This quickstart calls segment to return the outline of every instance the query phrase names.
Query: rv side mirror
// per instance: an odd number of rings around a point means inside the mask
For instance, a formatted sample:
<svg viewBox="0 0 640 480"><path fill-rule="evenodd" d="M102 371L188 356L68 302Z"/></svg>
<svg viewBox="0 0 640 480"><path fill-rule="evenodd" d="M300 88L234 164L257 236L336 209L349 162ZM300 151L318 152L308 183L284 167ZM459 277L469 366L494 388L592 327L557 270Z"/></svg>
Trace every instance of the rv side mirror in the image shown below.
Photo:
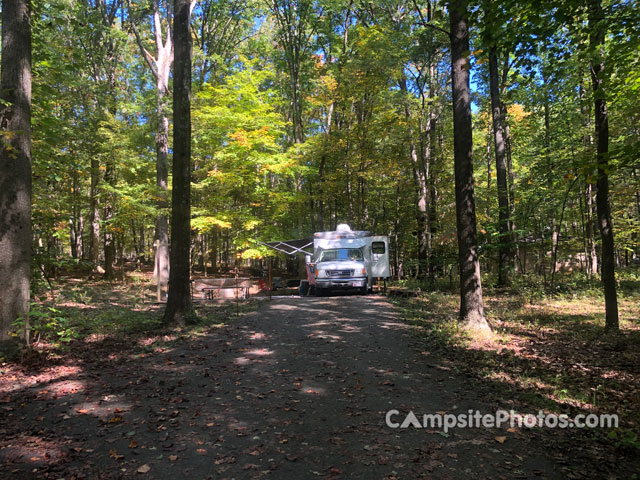
<svg viewBox="0 0 640 480"><path fill-rule="evenodd" d="M312 261L312 259L311 255L305 255L305 260L307 264L311 263Z"/></svg>

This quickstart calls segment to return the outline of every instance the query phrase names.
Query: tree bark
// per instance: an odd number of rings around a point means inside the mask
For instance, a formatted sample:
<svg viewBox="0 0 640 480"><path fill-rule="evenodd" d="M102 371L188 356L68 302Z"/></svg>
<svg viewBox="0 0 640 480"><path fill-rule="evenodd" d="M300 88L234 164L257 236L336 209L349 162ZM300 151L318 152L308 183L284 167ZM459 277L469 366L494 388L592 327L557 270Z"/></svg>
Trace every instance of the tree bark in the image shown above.
<svg viewBox="0 0 640 480"><path fill-rule="evenodd" d="M168 72L164 88L163 81L157 80L157 100L158 122L156 137L156 185L159 191L158 208L154 240L156 242L154 269L154 277L160 285L166 285L169 277L169 233L168 216L166 212L168 205L168 177L169 161L168 144L169 124L168 113L169 107L166 99L168 84Z"/></svg>
<svg viewBox="0 0 640 480"><path fill-rule="evenodd" d="M112 228L111 221L114 215L114 195L110 191L105 193L104 210L103 218L105 223L103 230L104 262L104 278L108 280L115 279L114 263L116 258L116 248L114 234ZM115 163L113 157L110 155L106 163L105 176L105 182L111 187L115 187L116 182L115 175Z"/></svg>
<svg viewBox="0 0 640 480"><path fill-rule="evenodd" d="M591 73L595 112L595 131L597 142L597 180L596 203L598 223L602 241L601 274L604 289L605 303L605 325L607 330L614 331L619 330L618 307L615 274L615 262L614 239L609 200L609 181L608 177L609 167L608 160L609 140L608 117L605 92L603 87L604 65L605 20L604 14L600 0L589 0L589 14L590 46L592 50Z"/></svg>
<svg viewBox="0 0 640 480"><path fill-rule="evenodd" d="M423 162L429 154L424 154L419 158L414 138L414 134L412 114L408 98L404 102L405 117L409 127L407 132L409 147L409 152L413 173L415 187L416 201L416 214L418 249L418 261L417 274L418 278L426 278L428 257L427 245L428 241L427 237L428 217L428 176ZM399 87L405 96L409 95L405 79L404 77L399 80ZM420 126L421 139L424 143L424 137L422 134L422 127ZM423 150L429 146L422 145Z"/></svg>
<svg viewBox="0 0 640 480"><path fill-rule="evenodd" d="M154 238L155 256L153 277L162 286L166 285L169 277L169 233L168 216L166 212L168 205L168 181L169 159L168 147L169 125L169 107L167 97L169 93L169 80L170 72L174 59L174 41L171 28L167 24L166 31L166 38L163 39L162 23L159 0L153 0L153 30L156 49L156 57L154 58L144 45L135 23L131 22L132 28L141 54L154 76L156 83L156 109L157 117L156 140L156 184L158 191L156 225ZM167 23L171 22L170 14L167 13ZM131 12L131 2L128 0L129 12Z"/></svg>
<svg viewBox="0 0 640 480"><path fill-rule="evenodd" d="M490 85L491 102L496 165L497 190L499 211L499 255L498 286L505 286L510 284L510 270L513 263L511 243L511 234L509 222L510 213L505 140L501 104L499 92L497 54L496 49L492 48L489 55Z"/></svg>
<svg viewBox="0 0 640 480"><path fill-rule="evenodd" d="M90 181L89 200L89 247L88 260L93 264L94 268L98 266L100 245L100 223L99 200L100 166L99 161L94 153L91 159L90 173L91 177Z"/></svg>
<svg viewBox="0 0 640 480"><path fill-rule="evenodd" d="M170 324L184 324L195 316L190 295L190 257L191 229L190 225L191 209L190 187L191 165L191 125L190 110L191 78L191 62L190 5L189 0L174 0L174 24L175 48L173 101L174 105L174 122L173 129L174 143L171 236L170 260L171 264L167 305L164 316L164 322Z"/></svg>
<svg viewBox="0 0 640 480"><path fill-rule="evenodd" d="M27 0L2 0L2 41L0 95L0 127L3 140L0 146L0 293L0 343L8 340L12 323L20 317L25 321L23 335L28 343L28 318L30 294L30 265L32 240L31 211L31 43L30 10Z"/></svg>
<svg viewBox="0 0 640 480"><path fill-rule="evenodd" d="M455 190L460 278L460 322L467 328L483 330L489 330L490 326L485 317L483 302L480 269L478 254L474 192L471 99L469 77L470 61L467 2L463 0L451 0L449 4L450 20L451 55L454 140Z"/></svg>

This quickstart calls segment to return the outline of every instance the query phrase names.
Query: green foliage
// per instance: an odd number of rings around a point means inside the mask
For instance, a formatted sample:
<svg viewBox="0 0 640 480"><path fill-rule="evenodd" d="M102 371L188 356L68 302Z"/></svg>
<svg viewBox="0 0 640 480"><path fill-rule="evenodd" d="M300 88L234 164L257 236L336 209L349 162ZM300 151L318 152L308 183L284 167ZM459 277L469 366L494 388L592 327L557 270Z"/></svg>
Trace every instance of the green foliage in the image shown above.
<svg viewBox="0 0 640 480"><path fill-rule="evenodd" d="M66 343L78 338L78 332L70 319L63 315L61 311L54 307L41 305L37 303L32 302L29 314L29 319L28 324L33 342L43 340L55 343L60 342ZM21 335L25 328L25 319L19 318L13 323L14 333L16 336Z"/></svg>

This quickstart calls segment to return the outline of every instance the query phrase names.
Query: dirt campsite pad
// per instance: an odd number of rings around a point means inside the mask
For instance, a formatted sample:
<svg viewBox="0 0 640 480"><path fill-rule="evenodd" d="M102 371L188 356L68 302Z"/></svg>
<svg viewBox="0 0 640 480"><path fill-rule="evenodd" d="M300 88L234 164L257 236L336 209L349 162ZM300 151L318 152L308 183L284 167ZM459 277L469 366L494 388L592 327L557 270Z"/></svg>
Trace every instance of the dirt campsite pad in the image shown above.
<svg viewBox="0 0 640 480"><path fill-rule="evenodd" d="M456 478L581 478L547 438L554 433L537 429L501 428L459 428L446 431L436 428L390 428L385 421L388 410L398 410L392 421L401 423L412 410L420 420L423 414L461 414L470 410L492 415L497 406L484 403L479 392L468 380L455 374L422 348L419 340L402 321L398 310L383 297L344 296L321 298L277 298L261 301L256 311L197 336L153 349L116 340L97 341L74 360L27 376L4 372L1 392L0 457L3 478L109 479L122 478L164 479L169 478L385 479Z"/></svg>

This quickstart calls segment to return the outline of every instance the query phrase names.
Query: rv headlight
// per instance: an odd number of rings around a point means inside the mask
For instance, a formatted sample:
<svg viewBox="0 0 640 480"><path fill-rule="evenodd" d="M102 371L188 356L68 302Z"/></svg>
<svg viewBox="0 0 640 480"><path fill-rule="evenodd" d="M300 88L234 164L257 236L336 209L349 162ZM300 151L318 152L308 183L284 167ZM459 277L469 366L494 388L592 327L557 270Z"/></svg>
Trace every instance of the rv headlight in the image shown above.
<svg viewBox="0 0 640 480"><path fill-rule="evenodd" d="M316 277L321 277L325 276L325 272L324 270L320 270L316 268Z"/></svg>

